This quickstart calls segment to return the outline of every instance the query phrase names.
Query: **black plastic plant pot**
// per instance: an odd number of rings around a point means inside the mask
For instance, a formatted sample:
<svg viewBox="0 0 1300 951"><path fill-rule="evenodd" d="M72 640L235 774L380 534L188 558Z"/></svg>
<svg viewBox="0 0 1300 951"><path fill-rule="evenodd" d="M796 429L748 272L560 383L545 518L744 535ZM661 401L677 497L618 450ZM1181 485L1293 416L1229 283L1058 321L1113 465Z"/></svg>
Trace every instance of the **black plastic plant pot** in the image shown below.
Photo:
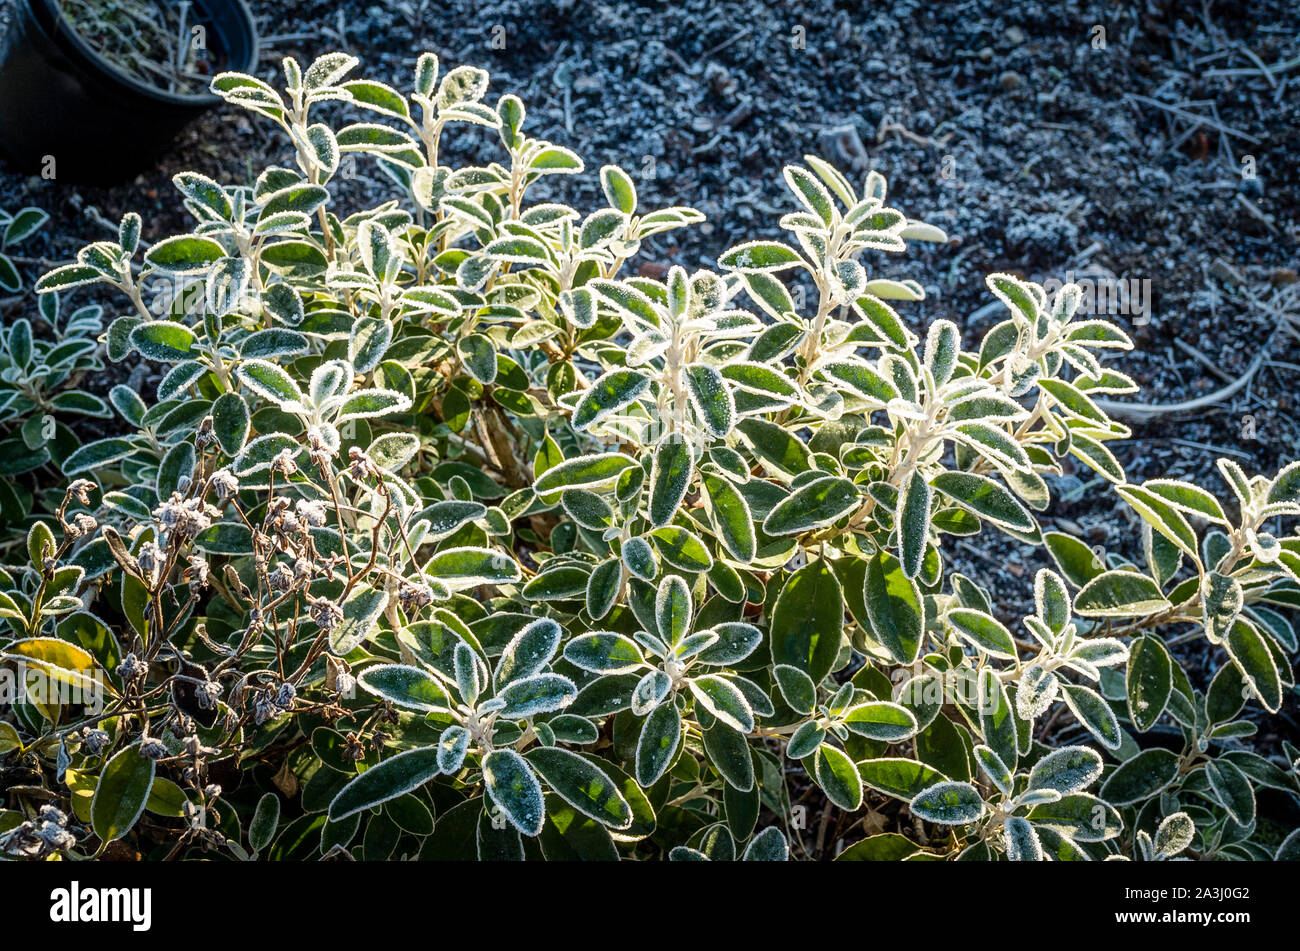
<svg viewBox="0 0 1300 951"><path fill-rule="evenodd" d="M55 0L16 0L8 32L0 42L0 153L14 170L74 183L111 184L131 178L158 157L187 123L222 100L210 93L180 94L147 85L90 48L72 28ZM193 0L189 22L204 27L206 48L215 71L248 71L257 60L257 36L250 11L243 0Z"/></svg>

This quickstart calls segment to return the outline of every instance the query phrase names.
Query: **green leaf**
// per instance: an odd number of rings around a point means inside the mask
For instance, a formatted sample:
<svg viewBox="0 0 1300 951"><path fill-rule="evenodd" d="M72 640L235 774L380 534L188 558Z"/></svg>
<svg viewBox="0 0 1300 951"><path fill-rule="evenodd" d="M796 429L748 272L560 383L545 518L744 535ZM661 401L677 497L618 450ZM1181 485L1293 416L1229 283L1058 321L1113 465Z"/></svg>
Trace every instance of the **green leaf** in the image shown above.
<svg viewBox="0 0 1300 951"><path fill-rule="evenodd" d="M706 429L713 435L720 438L725 437L731 430L735 420L736 411L734 399L722 376L716 368L702 364L693 364L686 367L684 373L688 394L693 408Z"/></svg>
<svg viewBox="0 0 1300 951"><path fill-rule="evenodd" d="M900 396L897 387L873 366L864 360L854 359L837 359L823 363L818 370L830 380L848 387L852 392L872 405L884 406Z"/></svg>
<svg viewBox="0 0 1300 951"><path fill-rule="evenodd" d="M186 794L179 786L170 780L160 776L155 778L145 808L152 813L170 818L179 818L185 815Z"/></svg>
<svg viewBox="0 0 1300 951"><path fill-rule="evenodd" d="M834 202L826 188L814 175L802 167L788 164L783 170L783 175L787 184L804 206L819 217L825 225L830 226L834 221L837 214Z"/></svg>
<svg viewBox="0 0 1300 951"><path fill-rule="evenodd" d="M266 848L273 839L279 823L280 813L280 799L275 793L267 792L259 800L250 823L248 835L250 845L255 852L260 852Z"/></svg>
<svg viewBox="0 0 1300 951"><path fill-rule="evenodd" d="M622 830L631 826L633 819L632 809L613 779L587 759L575 753L555 747L539 747L528 751L526 758L553 791L582 814L610 828Z"/></svg>
<svg viewBox="0 0 1300 951"><path fill-rule="evenodd" d="M148 359L167 362L176 362L198 356L193 347L196 338L193 332L183 325L172 321L161 320L144 322L135 326L130 335L131 345Z"/></svg>
<svg viewBox="0 0 1300 951"><path fill-rule="evenodd" d="M789 706L797 712L805 716L812 715L817 699L817 689L812 679L800 668L786 664L775 664L772 669L773 675L781 695Z"/></svg>
<svg viewBox="0 0 1300 951"><path fill-rule="evenodd" d="M912 813L925 821L945 825L965 825L976 821L984 814L985 804L978 791L971 784L963 782L941 782L929 787L918 794L910 803Z"/></svg>
<svg viewBox="0 0 1300 951"><path fill-rule="evenodd" d="M1122 737L1117 719L1111 708L1101 696L1091 689L1078 685L1062 683L1063 699L1075 717L1109 750L1116 750L1120 748Z"/></svg>
<svg viewBox="0 0 1300 951"><path fill-rule="evenodd" d="M202 212L209 213L218 220L229 221L234 213L230 198L220 184L208 177L194 171L184 171L173 176L172 181L177 190L187 199L199 206Z"/></svg>
<svg viewBox="0 0 1300 951"><path fill-rule="evenodd" d="M1086 617L1129 617L1155 613L1169 607L1169 603L1154 580L1135 571L1129 570L1110 570L1097 576L1085 584L1075 598L1075 612Z"/></svg>
<svg viewBox="0 0 1300 951"><path fill-rule="evenodd" d="M1136 805L1157 795L1174 782L1178 775L1179 757L1172 752L1162 748L1153 748L1141 752L1122 763L1106 780L1101 787L1100 794L1108 802L1116 806Z"/></svg>
<svg viewBox="0 0 1300 951"><path fill-rule="evenodd" d="M1272 652L1253 624L1239 617L1231 625L1225 646L1230 656L1251 687L1254 694L1269 713L1276 713L1281 707L1283 700L1283 690L1281 678Z"/></svg>
<svg viewBox="0 0 1300 951"><path fill-rule="evenodd" d="M730 360L719 368L719 375L736 386L739 390L757 395L771 401L776 406L787 405L799 401L799 389L782 373L768 365L752 361Z"/></svg>
<svg viewBox="0 0 1300 951"><path fill-rule="evenodd" d="M637 194L632 178L618 166L606 165L600 169L600 178L603 192L609 205L627 215L634 215L637 204Z"/></svg>
<svg viewBox="0 0 1300 951"><path fill-rule="evenodd" d="M530 170L569 174L581 172L584 168L584 164L578 156L569 150L558 146L550 146L535 153L529 163Z"/></svg>
<svg viewBox="0 0 1300 951"><path fill-rule="evenodd" d="M788 859L789 848L784 836L777 827L769 827L756 834L742 855L742 861L784 861Z"/></svg>
<svg viewBox="0 0 1300 951"><path fill-rule="evenodd" d="M416 667L399 664L383 664L366 668L357 678L358 685L367 692L401 708L423 712L445 711L451 709L451 701L442 685L428 673Z"/></svg>
<svg viewBox="0 0 1300 951"><path fill-rule="evenodd" d="M12 246L23 241L45 224L49 219L48 213L32 205L21 209L13 215L6 226L0 246Z"/></svg>
<svg viewBox="0 0 1300 951"><path fill-rule="evenodd" d="M756 539L751 511L744 498L728 480L705 472L702 479L704 491L703 496L708 514L719 540L728 553L737 561L745 563L752 561L756 553Z"/></svg>
<svg viewBox="0 0 1300 951"><path fill-rule="evenodd" d="M1242 586L1238 579L1211 569L1203 577L1201 587L1205 630L1212 643L1222 642L1229 635L1232 626L1242 609L1244 602Z"/></svg>
<svg viewBox="0 0 1300 951"><path fill-rule="evenodd" d="M96 282L109 280L111 279L98 269L90 266L78 264L67 264L48 271L36 282L34 289L37 293L64 290Z"/></svg>
<svg viewBox="0 0 1300 951"><path fill-rule="evenodd" d="M411 793L388 802L385 806L385 813L399 829L412 835L426 836L432 833L435 824L431 810L417 794Z"/></svg>
<svg viewBox="0 0 1300 951"><path fill-rule="evenodd" d="M509 749L494 749L483 758L483 779L489 797L519 832L534 837L541 832L545 816L542 788L534 771L518 753Z"/></svg>
<svg viewBox="0 0 1300 951"><path fill-rule="evenodd" d="M1123 829L1123 822L1118 812L1111 803L1085 793L1075 793L1055 801L1035 806L1027 817L1039 830L1048 829L1059 833L1077 842L1098 842L1117 837Z"/></svg>
<svg viewBox="0 0 1300 951"><path fill-rule="evenodd" d="M721 722L742 733L751 733L755 726L753 712L741 691L728 680L718 675L710 674L689 678L689 687L696 700Z"/></svg>
<svg viewBox="0 0 1300 951"><path fill-rule="evenodd" d="M712 631L718 635L718 640L695 656L697 662L710 665L734 665L750 656L757 648L762 640L762 632L754 625L743 622L724 622L713 626Z"/></svg>
<svg viewBox="0 0 1300 951"><path fill-rule="evenodd" d="M725 269L739 271L743 273L764 272L774 272L805 263L795 250L782 243L769 241L751 241L731 248L718 259L719 266Z"/></svg>
<svg viewBox="0 0 1300 951"><path fill-rule="evenodd" d="M818 747L822 745L828 734L828 730L820 725L814 720L809 720L801 725L790 737L786 749L786 755L791 759L802 759L815 753ZM794 670L794 668L785 667L786 670Z"/></svg>
<svg viewBox="0 0 1300 951"><path fill-rule="evenodd" d="M821 744L814 755L813 774L817 783L836 806L849 811L857 810L863 802L863 784L856 765L844 752L828 744Z"/></svg>
<svg viewBox="0 0 1300 951"><path fill-rule="evenodd" d="M567 459L544 470L538 477L534 485L534 490L541 498L566 488L592 488L611 484L627 469L637 465L636 461L623 453L611 452Z"/></svg>
<svg viewBox="0 0 1300 951"><path fill-rule="evenodd" d="M607 416L625 407L636 400L648 390L651 381L646 375L636 370L618 369L605 373L590 386L577 405L572 418L573 427L580 431L598 423Z"/></svg>
<svg viewBox="0 0 1300 951"><path fill-rule="evenodd" d="M981 731L985 742L1009 768L1015 769L1018 761L1018 740L1016 719L1011 706L1006 688L993 669L985 667L980 673L978 684L978 700Z"/></svg>
<svg viewBox="0 0 1300 951"><path fill-rule="evenodd" d="M390 86L380 82L368 80L352 80L341 85L350 93L354 104L395 118L403 119L409 117L409 107L405 98Z"/></svg>
<svg viewBox="0 0 1300 951"><path fill-rule="evenodd" d="M844 606L841 586L827 561L819 560L805 565L787 579L778 596L772 614L769 633L771 656L774 664L786 664L801 670L815 682L820 682L831 670L839 654L844 630Z"/></svg>
<svg viewBox="0 0 1300 951"><path fill-rule="evenodd" d="M689 587L683 579L676 575L669 575L663 579L657 589L654 607L656 625L659 636L669 646L676 646L688 633L693 619L693 605Z"/></svg>
<svg viewBox="0 0 1300 951"><path fill-rule="evenodd" d="M644 664L640 649L629 637L613 632L595 632L574 637L566 644L564 650L564 658L581 669L598 673L613 674L633 672Z"/></svg>
<svg viewBox="0 0 1300 951"><path fill-rule="evenodd" d="M1138 514L1149 525L1190 557L1199 561L1197 535L1180 512L1154 493L1137 486L1120 485L1115 490Z"/></svg>
<svg viewBox="0 0 1300 951"><path fill-rule="evenodd" d="M731 790L742 792L754 791L755 773L752 754L744 734L718 719L702 731L702 740L707 760L722 776Z"/></svg>
<svg viewBox="0 0 1300 951"><path fill-rule="evenodd" d="M1064 533L1050 531L1043 533L1043 541L1061 572L1075 587L1082 587L1105 570L1104 561L1090 548L1080 540Z"/></svg>
<svg viewBox="0 0 1300 951"><path fill-rule="evenodd" d="M907 578L915 578L920 571L925 554L929 531L931 499L931 488L919 471L914 471L900 492L896 517L900 562Z"/></svg>
<svg viewBox="0 0 1300 951"><path fill-rule="evenodd" d="M648 512L651 524L656 528L668 524L676 513L689 488L694 470L690 445L681 436L669 436L655 449L650 479L650 493Z"/></svg>
<svg viewBox="0 0 1300 951"><path fill-rule="evenodd" d="M32 332L30 320L18 319L12 325L7 336L8 357L16 366L25 367L30 364L32 356Z"/></svg>
<svg viewBox="0 0 1300 951"><path fill-rule="evenodd" d="M1177 480L1158 480L1149 480L1142 485L1143 489L1159 497L1180 511L1196 515L1225 526L1229 524L1221 505L1213 495L1193 484Z"/></svg>
<svg viewBox="0 0 1300 951"><path fill-rule="evenodd" d="M207 237L196 235L180 235L161 240L153 245L146 253L144 259L150 266L169 273L184 275L201 273L211 265L227 256L227 251L219 242Z"/></svg>
<svg viewBox="0 0 1300 951"><path fill-rule="evenodd" d="M242 449L251 430L251 417L247 404L238 393L229 392L221 395L213 402L211 412L213 419L213 432L223 452L232 457L236 456Z"/></svg>
<svg viewBox="0 0 1300 951"><path fill-rule="evenodd" d="M1095 750L1081 746L1070 746L1055 750L1037 762L1030 773L1029 790L1051 789L1065 795L1080 791L1093 783L1102 774L1103 764L1101 756Z"/></svg>
<svg viewBox="0 0 1300 951"><path fill-rule="evenodd" d="M963 509L1000 527L1024 533L1034 533L1037 529L1037 525L1032 515L1008 490L998 483L984 476L968 472L948 471L935 476L931 485Z"/></svg>
<svg viewBox="0 0 1300 951"><path fill-rule="evenodd" d="M1130 645L1130 653L1126 676L1126 691L1130 718L1135 728L1140 732L1145 732L1153 726L1165 709L1173 689L1172 661L1162 640L1154 635L1146 634L1134 639Z"/></svg>
<svg viewBox="0 0 1300 951"><path fill-rule="evenodd" d="M451 775L459 771L464 761L471 738L469 731L458 725L453 725L446 728L440 737L437 747L437 760L442 772Z"/></svg>
<svg viewBox="0 0 1300 951"><path fill-rule="evenodd" d="M864 783L874 789L899 799L910 801L928 787L945 781L947 777L925 764L909 758L872 758L857 764Z"/></svg>
<svg viewBox="0 0 1300 951"><path fill-rule="evenodd" d="M856 486L847 479L831 476L807 482L771 509L763 524L763 531L770 536L796 535L828 525L854 510L860 504L861 496Z"/></svg>
<svg viewBox="0 0 1300 951"><path fill-rule="evenodd" d="M1017 653L1012 634L1008 629L993 617L981 611L967 608L953 608L945 616L945 621L961 636L989 655L1001 659L1016 659Z"/></svg>
<svg viewBox="0 0 1300 951"><path fill-rule="evenodd" d="M548 618L539 618L522 627L507 643L496 666L494 676L498 684L503 684L541 672L555 656L564 632L557 622Z"/></svg>
<svg viewBox="0 0 1300 951"><path fill-rule="evenodd" d="M1244 707L1246 700L1245 680L1236 663L1226 663L1214 675L1206 692L1205 709L1210 725L1215 725L1231 721Z"/></svg>
<svg viewBox="0 0 1300 951"><path fill-rule="evenodd" d="M1153 847L1157 856L1164 858L1172 857L1185 850L1193 841L1195 834L1195 824L1186 812L1177 812L1163 818L1154 837Z"/></svg>
<svg viewBox="0 0 1300 951"><path fill-rule="evenodd" d="M1255 820L1256 806L1254 791L1249 779L1236 764L1225 758L1207 760L1205 768L1206 776L1216 799L1223 805L1233 820L1240 825L1248 825Z"/></svg>
<svg viewBox="0 0 1300 951"><path fill-rule="evenodd" d="M303 406L308 401L296 382L287 372L277 365L264 360L245 360L236 368L236 376L242 384L262 398L277 404L286 411L291 412L297 407Z"/></svg>
<svg viewBox="0 0 1300 951"><path fill-rule="evenodd" d="M420 747L391 757L368 769L346 784L329 803L328 811L329 821L336 822L362 811L410 793L441 772L437 747Z"/></svg>
<svg viewBox="0 0 1300 951"><path fill-rule="evenodd" d="M736 427L745 438L759 460L776 474L789 479L812 468L810 453L805 445L782 427L768 421L755 418L746 418L739 421Z"/></svg>
<svg viewBox="0 0 1300 951"><path fill-rule="evenodd" d="M1110 451L1099 441L1085 435L1076 429L1071 429L1071 454L1082 460L1088 466L1110 481L1116 483L1121 483L1125 477L1123 469Z"/></svg>
<svg viewBox="0 0 1300 951"><path fill-rule="evenodd" d="M236 475L245 476L270 467L275 458L282 452L286 452L292 457L296 455L300 448L295 439L281 433L272 433L255 438L247 443L231 465Z"/></svg>
<svg viewBox="0 0 1300 951"><path fill-rule="evenodd" d="M1004 795L1011 795L1014 784L1011 771L996 752L986 745L981 744L975 746L973 751L976 759L981 769Z"/></svg>
<svg viewBox="0 0 1300 951"><path fill-rule="evenodd" d="M1007 857L1011 861L1041 861L1043 857L1043 848L1035 829L1026 819L1018 816L1010 816L1004 822L1004 839Z"/></svg>
<svg viewBox="0 0 1300 951"><path fill-rule="evenodd" d="M245 359L268 359L277 357L307 353L309 349L309 342L306 336L298 332L280 328L274 328L255 332L244 339L240 346L241 357ZM282 288L286 285L274 285Z"/></svg>
<svg viewBox="0 0 1300 951"><path fill-rule="evenodd" d="M678 570L693 573L708 571L713 565L713 560L707 548L699 537L677 525L669 525L652 532L649 537L653 540L656 548L666 562Z"/></svg>
<svg viewBox="0 0 1300 951"><path fill-rule="evenodd" d="M498 367L498 356L496 348L488 336L481 334L470 334L457 341L457 352L465 368L474 379L485 385L493 383L497 377Z"/></svg>
<svg viewBox="0 0 1300 951"><path fill-rule="evenodd" d="M62 468L65 475L72 476L87 472L94 469L105 467L129 457L135 450L134 445L126 439L116 438L109 438L86 444L77 449L64 460Z"/></svg>
<svg viewBox="0 0 1300 951"><path fill-rule="evenodd" d="M982 422L962 422L953 427L953 438L1002 467L1024 470L1031 469L1029 458L1019 443L998 426Z"/></svg>
<svg viewBox="0 0 1300 951"><path fill-rule="evenodd" d="M523 587L521 592L526 599L532 601L544 601L563 600L584 597L590 580L590 569L585 566L560 564L554 567L547 567L527 582Z"/></svg>
<svg viewBox="0 0 1300 951"><path fill-rule="evenodd" d="M594 621L609 614L619 598L619 593L623 588L623 566L618 559L607 559L590 571L591 575L586 581L586 610Z"/></svg>
<svg viewBox="0 0 1300 951"><path fill-rule="evenodd" d="M924 633L925 611L919 588L914 580L907 577L897 559L885 552L879 552L869 561L864 586L864 599L872 634L890 653L899 664L912 665L919 655Z"/></svg>
<svg viewBox="0 0 1300 951"><path fill-rule="evenodd" d="M682 724L675 702L664 702L655 707L645 718L636 749L635 765L637 782L643 787L650 787L660 778L671 764L681 742Z"/></svg>
<svg viewBox="0 0 1300 951"><path fill-rule="evenodd" d="M520 565L507 554L487 549L472 547L445 549L431 557L425 566L425 574L442 582L455 591L487 584L503 584L517 582L521 577Z"/></svg>
<svg viewBox="0 0 1300 951"><path fill-rule="evenodd" d="M524 718L557 711L567 706L577 696L577 687L568 677L553 673L539 673L512 681L497 694L497 698L505 702L506 706L501 709L500 714L503 718L514 719Z"/></svg>
<svg viewBox="0 0 1300 951"><path fill-rule="evenodd" d="M398 412L403 412L411 406L411 398L395 391L374 388L355 391L339 406L336 422L342 423L348 420L383 416Z"/></svg>
<svg viewBox="0 0 1300 951"><path fill-rule="evenodd" d="M889 743L901 742L915 734L918 729L918 723L914 715L906 708L896 703L885 701L870 701L852 707L844 712L842 722L853 733L868 739Z"/></svg>
<svg viewBox="0 0 1300 951"><path fill-rule="evenodd" d="M338 656L345 656L366 640L377 625L388 600L387 592L363 583L356 586L342 606L343 618L329 633L330 649Z"/></svg>
<svg viewBox="0 0 1300 951"><path fill-rule="evenodd" d="M104 844L126 835L136 823L144 809L155 779L155 762L142 755L140 745L136 743L124 748L107 761L101 772L91 804L91 824L96 834Z"/></svg>

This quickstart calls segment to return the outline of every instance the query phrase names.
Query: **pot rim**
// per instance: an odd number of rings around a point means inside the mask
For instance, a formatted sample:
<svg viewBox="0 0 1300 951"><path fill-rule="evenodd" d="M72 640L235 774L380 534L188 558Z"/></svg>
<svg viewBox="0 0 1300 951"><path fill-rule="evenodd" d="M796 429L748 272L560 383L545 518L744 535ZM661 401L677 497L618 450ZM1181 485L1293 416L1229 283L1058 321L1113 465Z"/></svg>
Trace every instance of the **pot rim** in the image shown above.
<svg viewBox="0 0 1300 951"><path fill-rule="evenodd" d="M64 40L86 61L132 92L167 105L209 107L221 101L221 97L209 90L199 93L173 93L142 81L91 47L79 34L64 14L61 0L26 0L38 27L54 30L53 40ZM209 8L224 5L234 9L247 26L250 40L248 62L241 64L230 63L226 71L250 69L257 63L259 51L259 36L252 14L245 0L202 0ZM42 22L38 12L43 12L52 19L50 23Z"/></svg>

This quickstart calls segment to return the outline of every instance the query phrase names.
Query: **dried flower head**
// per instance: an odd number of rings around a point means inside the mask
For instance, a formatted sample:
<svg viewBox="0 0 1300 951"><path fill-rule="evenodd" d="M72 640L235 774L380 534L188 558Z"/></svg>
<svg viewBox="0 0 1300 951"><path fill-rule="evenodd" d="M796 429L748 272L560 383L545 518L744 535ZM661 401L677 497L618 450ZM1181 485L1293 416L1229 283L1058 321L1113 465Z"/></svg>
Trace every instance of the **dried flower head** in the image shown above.
<svg viewBox="0 0 1300 951"><path fill-rule="evenodd" d="M378 477L380 473L378 468L364 450L356 446L349 448L349 456L350 460L349 473L354 480L359 481Z"/></svg>
<svg viewBox="0 0 1300 951"><path fill-rule="evenodd" d="M218 499L224 501L232 498L239 492L239 482L230 470L225 468L215 471L210 478L210 483L213 490Z"/></svg>
<svg viewBox="0 0 1300 951"><path fill-rule="evenodd" d="M78 478L73 480L69 485L67 491L67 495L76 499L81 505L90 505L90 498L89 493L96 488L96 484L90 480L82 478Z"/></svg>
<svg viewBox="0 0 1300 951"><path fill-rule="evenodd" d="M309 596L309 616L322 632L331 632L343 620L343 610L336 602L324 597L316 598Z"/></svg>
<svg viewBox="0 0 1300 951"><path fill-rule="evenodd" d="M143 757L156 761L164 758L169 754L165 745L160 739L146 736L142 740L140 746L140 753Z"/></svg>
<svg viewBox="0 0 1300 951"><path fill-rule="evenodd" d="M134 652L129 652L123 659L116 670L117 675L125 681L129 681L147 676L149 668Z"/></svg>

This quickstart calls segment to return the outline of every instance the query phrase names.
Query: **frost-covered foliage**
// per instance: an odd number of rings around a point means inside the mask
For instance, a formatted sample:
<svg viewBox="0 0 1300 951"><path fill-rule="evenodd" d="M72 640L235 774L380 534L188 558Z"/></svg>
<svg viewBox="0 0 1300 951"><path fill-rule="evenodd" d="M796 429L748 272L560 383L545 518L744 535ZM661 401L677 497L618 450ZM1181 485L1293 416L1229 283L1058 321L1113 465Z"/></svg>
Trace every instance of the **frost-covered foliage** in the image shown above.
<svg viewBox="0 0 1300 951"><path fill-rule="evenodd" d="M33 511L33 494L12 479L36 470L75 449L79 442L67 424L83 417L111 418L112 410L102 399L79 388L88 373L104 369L95 338L102 331L101 308L91 304L60 315L58 294L41 294L31 316L11 316L28 301L29 291L19 264L13 259L18 245L31 237L48 221L48 215L39 208L26 207L11 215L0 210L0 289L4 318L0 322L0 537L5 523L20 523ZM0 547L21 543L21 535L0 538Z"/></svg>
<svg viewBox="0 0 1300 951"><path fill-rule="evenodd" d="M970 350L955 323L937 320L919 340L894 308L923 296L919 285L874 276L861 262L943 234L888 205L885 180L872 173L860 189L819 158L786 168L788 241L752 241L724 252L715 271L671 268L661 280L622 274L645 238L702 220L691 208L643 209L633 179L613 165L598 172L608 206L583 214L561 203L528 201L535 182L585 171L577 154L527 135L524 104L510 94L487 106L487 74L421 56L408 93L350 75L357 60L333 53L303 69L286 59L283 91L245 75L219 75L212 89L283 131L287 164L235 185L184 172L174 178L194 230L145 244L139 216L38 281L43 302L82 284L110 284L135 311L112 321L102 339L112 362L138 355L165 370L155 393L114 388L115 433L58 458L69 483L58 510L28 523L26 558L0 571L0 648L6 662L63 684L102 684L99 706L48 697L17 704L0 723L0 752L26 779L0 820L9 855L100 854L120 838L151 858L217 850L243 858L370 857L777 859L789 857L1027 859L1295 858L1300 838L1261 806L1300 795L1293 745L1251 746L1258 724L1294 697L1295 632L1282 613L1300 604L1300 537L1277 527L1300 512L1300 464L1264 477L1220 461L1229 496L1170 479L1130 485L1110 447L1130 434L1095 399L1137 389L1109 358L1132 345L1116 325L1079 316L1076 285L1055 294L1003 273L987 279L1006 316ZM1064 459L1105 477L1144 524L1138 562L1038 525ZM1045 550L1030 616L1008 624L1007 600L947 566L953 540L1001 534ZM439 144L447 123L474 123L501 140L501 163L453 169ZM393 178L393 200L349 213L340 186L359 155ZM1189 677L1183 660L1212 656L1212 680ZM166 285L170 310L145 303Z"/></svg>

